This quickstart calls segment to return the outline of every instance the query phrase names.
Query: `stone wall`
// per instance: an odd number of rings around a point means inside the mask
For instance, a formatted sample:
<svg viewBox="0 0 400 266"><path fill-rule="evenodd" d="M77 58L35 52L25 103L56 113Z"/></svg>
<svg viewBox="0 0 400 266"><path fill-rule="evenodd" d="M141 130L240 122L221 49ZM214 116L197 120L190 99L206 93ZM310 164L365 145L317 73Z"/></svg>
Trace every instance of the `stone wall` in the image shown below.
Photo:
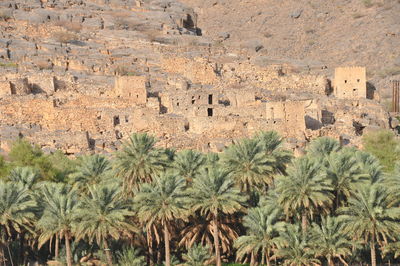
<svg viewBox="0 0 400 266"><path fill-rule="evenodd" d="M115 84L114 88L115 96L118 97L128 99L134 104L146 104L147 98L147 89L146 91L147 78L144 76L117 76L115 79Z"/></svg>
<svg viewBox="0 0 400 266"><path fill-rule="evenodd" d="M178 73L180 74L194 83L208 84L212 84L217 82L217 76L214 70L214 65L210 62L205 59L201 58L193 58L193 59L178 57L173 58L164 58L161 63L161 67L167 72L172 73Z"/></svg>

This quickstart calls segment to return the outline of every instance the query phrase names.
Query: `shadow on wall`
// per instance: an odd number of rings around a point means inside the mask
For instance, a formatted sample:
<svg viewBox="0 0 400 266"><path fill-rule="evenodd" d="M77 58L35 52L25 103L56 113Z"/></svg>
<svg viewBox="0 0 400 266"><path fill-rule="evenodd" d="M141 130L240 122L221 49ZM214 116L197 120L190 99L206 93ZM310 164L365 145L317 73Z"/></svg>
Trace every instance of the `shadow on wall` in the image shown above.
<svg viewBox="0 0 400 266"><path fill-rule="evenodd" d="M320 129L322 127L322 123L316 119L315 119L308 115L305 116L305 121L306 127L307 129L316 130Z"/></svg>
<svg viewBox="0 0 400 266"><path fill-rule="evenodd" d="M325 94L328 96L332 94L333 92L332 81L328 79L327 80L325 87Z"/></svg>
<svg viewBox="0 0 400 266"><path fill-rule="evenodd" d="M368 82L366 82L367 89L367 93L366 98L369 99L375 99L376 97L376 88L372 83Z"/></svg>

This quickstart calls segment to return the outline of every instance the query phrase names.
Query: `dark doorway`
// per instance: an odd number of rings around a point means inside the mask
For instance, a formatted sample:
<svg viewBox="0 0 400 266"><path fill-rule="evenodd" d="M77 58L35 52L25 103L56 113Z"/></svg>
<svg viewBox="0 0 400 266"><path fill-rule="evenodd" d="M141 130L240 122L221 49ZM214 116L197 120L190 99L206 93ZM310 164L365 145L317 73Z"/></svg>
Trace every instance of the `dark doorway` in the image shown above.
<svg viewBox="0 0 400 266"><path fill-rule="evenodd" d="M212 117L213 115L213 109L212 108L208 108L207 111L209 117Z"/></svg>
<svg viewBox="0 0 400 266"><path fill-rule="evenodd" d="M213 95L209 95L208 98L208 104L213 104Z"/></svg>
<svg viewBox="0 0 400 266"><path fill-rule="evenodd" d="M114 116L113 121L114 126L116 126L120 124L120 120L119 116Z"/></svg>

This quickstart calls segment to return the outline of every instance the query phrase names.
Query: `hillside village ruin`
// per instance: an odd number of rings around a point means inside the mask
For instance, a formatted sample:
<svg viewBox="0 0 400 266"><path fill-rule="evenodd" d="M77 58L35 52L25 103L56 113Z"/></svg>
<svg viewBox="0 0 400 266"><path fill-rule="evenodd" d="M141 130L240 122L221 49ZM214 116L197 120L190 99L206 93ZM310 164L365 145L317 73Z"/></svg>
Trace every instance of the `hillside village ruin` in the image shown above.
<svg viewBox="0 0 400 266"><path fill-rule="evenodd" d="M11 141L22 136L38 144L49 153L58 148L70 156L91 152L106 153L115 151L132 132L147 132L156 136L161 147L191 148L203 151L221 151L234 140L250 136L262 130L275 130L285 137L288 147L300 152L310 139L320 136L330 136L340 140L343 144L360 145L361 135L369 130L389 127L389 115L379 103L377 92L367 82L365 67L339 67L332 71L332 78L312 72L300 73L290 64L270 62L265 63L256 55L245 53L227 53L220 45L212 45L200 36L195 13L181 4L166 6L160 1L111 1L113 9L102 1L50 1L27 5L25 1L2 1L0 6L13 16L1 22L0 59L0 152L9 150ZM84 38L64 41L56 38L70 33L64 28L67 23L77 26ZM136 21L137 16L146 22L146 27Z"/></svg>

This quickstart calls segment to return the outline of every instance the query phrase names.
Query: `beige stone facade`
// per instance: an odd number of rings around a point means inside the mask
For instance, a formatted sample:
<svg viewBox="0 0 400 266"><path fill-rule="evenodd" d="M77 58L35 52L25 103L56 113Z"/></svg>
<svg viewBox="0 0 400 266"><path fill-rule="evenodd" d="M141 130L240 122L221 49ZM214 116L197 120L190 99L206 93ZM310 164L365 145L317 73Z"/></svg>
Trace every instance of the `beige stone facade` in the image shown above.
<svg viewBox="0 0 400 266"><path fill-rule="evenodd" d="M339 67L335 69L334 86L334 95L339 98L349 99L366 98L367 96L366 75L366 71L365 67Z"/></svg>

